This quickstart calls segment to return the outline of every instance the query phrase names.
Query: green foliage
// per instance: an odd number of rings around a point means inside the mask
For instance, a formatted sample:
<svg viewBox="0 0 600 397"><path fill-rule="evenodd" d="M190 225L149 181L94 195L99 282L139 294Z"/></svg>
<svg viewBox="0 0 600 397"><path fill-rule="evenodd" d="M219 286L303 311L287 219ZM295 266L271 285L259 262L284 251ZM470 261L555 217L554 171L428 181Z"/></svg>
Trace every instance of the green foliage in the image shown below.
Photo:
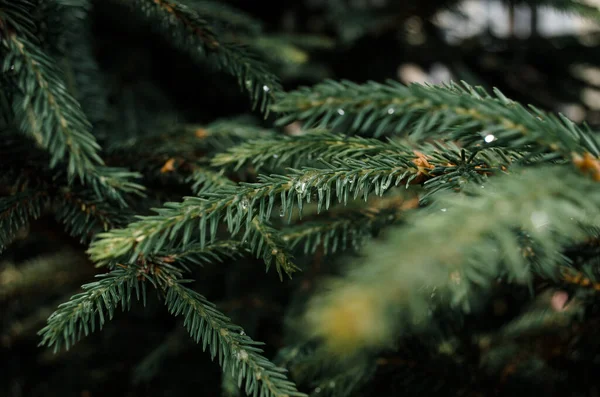
<svg viewBox="0 0 600 397"><path fill-rule="evenodd" d="M191 244L184 249L171 251L160 259L160 256L152 258L154 262L169 263L176 261L179 266L189 271L189 265L193 265L197 266L207 263L220 263L227 259L236 259L244 253L244 249L238 242L225 240L202 246Z"/></svg>
<svg viewBox="0 0 600 397"><path fill-rule="evenodd" d="M559 153L569 159L572 152L588 151L595 155L599 154L598 144L588 130L581 128L563 116L556 116L532 107L530 112L521 105L507 98L497 89L494 97L479 87L472 87L463 82L463 87L453 84L442 86L413 85L407 86L391 81L386 84L372 82L362 85L346 81L339 82L329 81L310 88L303 88L293 92L281 94L272 109L282 114L277 123L283 125L295 120L303 121L305 127L316 127L377 136L396 134L408 135L415 141L434 138L461 143L464 148L473 149L485 146L509 149L522 148L534 153Z"/></svg>
<svg viewBox="0 0 600 397"><path fill-rule="evenodd" d="M245 378L245 392L255 395L259 393L263 396L303 396L285 376L282 369L278 368L261 355L260 343L255 342L246 335L240 327L232 324L228 318L217 310L215 306L198 293L184 286L185 280L178 279L179 271L163 262L159 270L154 264L123 266L100 277L100 280L83 286L84 292L73 296L70 301L59 306L58 310L48 319L48 324L40 332L42 345L53 346L56 351L63 345L68 348L83 336L95 331L97 325L101 329L106 321L112 319L119 305L125 310L129 310L134 293L137 299L142 298L145 304L147 283L165 290L165 304L173 315L185 314L184 326L197 343L201 343L205 351L208 347L212 358L218 355L219 363L225 371L231 371L240 386ZM211 256L215 257L215 252L211 252Z"/></svg>
<svg viewBox="0 0 600 397"><path fill-rule="evenodd" d="M5 197L0 198L6 205L2 220L11 232L6 235L10 242L11 235L37 218L44 212L53 214L71 235L80 238L82 242L89 242L96 233L125 224L130 221L133 214L131 209L123 207L124 202L107 200L104 194L107 190L97 185L95 189L75 183L70 184L66 173L49 169L45 153L31 149L28 144L18 140L14 134L1 134L4 145L0 151L0 156L5 160L0 166L2 173L2 181L9 189ZM22 160L26 160L28 165L20 169L15 166Z"/></svg>
<svg viewBox="0 0 600 397"><path fill-rule="evenodd" d="M41 2L0 0L1 109L0 154L0 250L4 250L29 223L49 211L69 234L79 239L94 265L108 270L57 308L39 334L43 347L67 348L113 319L119 306L128 311L136 299L146 304L148 285L183 326L142 360L134 375L139 382L156 375L159 362L186 344L178 340L184 330L223 368L222 393L272 397L305 396L285 374L315 395L347 396L359 392L376 374L383 348L409 355L399 340L411 333L437 333L439 323L451 319L450 329L483 305L484 298L509 284L534 290L570 283L580 294L566 310L553 308L551 293L492 332L473 330L435 334L435 352L418 357L432 367L450 357L500 371L516 345L551 328L564 330L579 319L597 286L597 249L588 240L598 237L600 146L593 131L564 117L510 100L497 89L493 94L468 84L428 85L327 80L314 86L285 92L271 68L283 67L290 76L309 60L308 49L331 49L334 42L322 36L271 32L257 19L222 2L193 0L136 0L93 3L96 11L123 3L175 48L234 77L266 117L272 110L278 115L274 128L246 117L217 119L197 107L181 109L178 102L157 116L145 108L143 127L129 128L121 123L135 105L117 111L122 119L111 124L108 110L123 92L111 92L95 58L89 23L90 2L65 0ZM226 308L211 303L203 294L228 303L253 296L237 284L266 293L252 304L282 306L292 296L284 318L268 315L245 330L286 327L293 338L284 338L278 358L272 363L256 342L231 320ZM348 46L353 39L405 23L413 6L426 9L423 19L438 9L426 3L388 4L357 9L339 0L325 5L330 17L350 17L342 35ZM598 10L575 1L527 1L598 18ZM282 283L264 288L252 258L262 259L268 272L273 266ZM114 73L128 84L136 64ZM163 99L182 88L152 87ZM289 276L302 269L301 279L283 283L283 273ZM418 371L402 362L401 378ZM224 281L211 265L218 264L230 276ZM135 180L143 176L149 196ZM24 286L15 282L10 293ZM32 149L26 138L40 146ZM44 276L54 269L45 265Z"/></svg>
<svg viewBox="0 0 600 397"><path fill-rule="evenodd" d="M251 118L243 118L239 120L218 120L205 125L178 125L159 128L143 136L135 137L124 140L118 140L111 142L107 149L111 157L118 158L124 158L132 154L136 154L136 168L143 169L145 164L156 164L156 162L170 157L181 158L194 162L200 162L198 158L203 154L216 153L245 141L270 137L275 135L275 132L255 125L255 120Z"/></svg>
<svg viewBox="0 0 600 397"><path fill-rule="evenodd" d="M355 198L361 193L366 199L371 191L381 194L393 184L408 183L418 177L418 167L407 159L398 158L393 161L385 159L370 158L362 161L354 160L339 161L324 169L312 168L291 171L289 175L260 176L258 183L243 183L234 187L224 187L199 197L187 197L180 203L167 203L164 208L156 209L157 215L144 217L123 229L118 229L99 235L100 239L91 244L89 252L93 259L102 264L117 258L129 257L134 261L140 254L145 255L181 245L185 246L190 240L194 232L198 231L200 244L215 240L218 224L225 220L229 232L235 236L243 226L251 231L255 215L261 221L267 220L271 215L277 198L281 204L281 214L291 216L295 208L301 211L305 202L310 203L314 192L319 208L330 208L333 193L339 202L347 202L349 198ZM277 255L277 269L293 272L288 260ZM271 246L270 239L275 233L267 231L262 235L267 246ZM269 252L265 252L264 259L269 260Z"/></svg>
<svg viewBox="0 0 600 397"><path fill-rule="evenodd" d="M64 157L68 156L68 173L83 179L88 171L92 171L103 163L98 153L100 148L91 132L91 125L77 103L67 91L62 80L61 74L54 61L25 36L21 37L12 32L4 24L2 44L6 51L2 66L3 73L10 73L21 92L13 107L20 129L51 153L51 166L55 167ZM16 19L17 15L12 17L5 22Z"/></svg>
<svg viewBox="0 0 600 397"><path fill-rule="evenodd" d="M123 311L130 308L134 289L136 298L146 300L146 284L138 279L138 276L151 280L145 273L134 266L116 269L105 275L99 275L99 281L83 285L84 292L75 295L67 302L60 305L57 311L48 318L48 323L39 333L42 338L40 344L53 347L56 352L63 346L67 349L82 337L94 332L97 328L102 329L106 321L112 319L118 306L121 305Z"/></svg>
<svg viewBox="0 0 600 397"><path fill-rule="evenodd" d="M228 318L216 310L214 306L198 293L186 287L180 282L175 281L169 285L166 297L166 301L170 312L174 315L185 314L185 320L184 325L197 343L202 343L203 349L209 349L212 358L218 355L218 360L224 371L231 371L233 376L238 379L238 387L244 385L244 389L248 395L257 395L270 397L299 396L305 396L305 394L297 391L295 385L286 378L282 369L275 366L260 354L262 350L258 348L259 344L246 335L241 328L230 323Z"/></svg>
<svg viewBox="0 0 600 397"><path fill-rule="evenodd" d="M50 153L50 167L55 168L67 157L67 170L70 180L76 177L90 185L98 194L124 203L122 193L140 194L142 186L129 180L140 175L122 170L105 167L99 153L100 147L91 131L92 127L77 101L69 94L63 81L62 74L55 61L35 43L34 28L27 12L32 3L26 2L13 5L6 5L2 2L0 10L0 30L2 34L3 61L2 70L9 78L10 83L17 89L12 106L16 123L21 131Z"/></svg>
<svg viewBox="0 0 600 397"><path fill-rule="evenodd" d="M560 266L569 266L568 259L555 255L567 246L586 238L586 228L597 223L596 182L581 176L571 168L553 166L517 171L490 181L483 187L474 184L464 188L465 195L441 194L424 213L414 214L406 219L407 226L396 229L382 242L367 246L362 252L373 260L360 274L360 281L351 276L353 281L386 294L403 287L406 282L406 266L417 267L422 270L409 280L449 290L448 303L468 310L479 289L488 287L497 277L505 277L517 283L529 283L534 275L551 279L558 278ZM461 233L448 233L451 225L460 225ZM426 254L421 250L423 243L428 247ZM417 295L414 299L425 299ZM386 245L385 251L379 244Z"/></svg>
<svg viewBox="0 0 600 397"><path fill-rule="evenodd" d="M257 34L263 30L262 23L258 20L245 13L226 4L220 3L216 1L194 0L189 0L189 7L195 10L202 16L213 24L226 30L233 28L251 33Z"/></svg>
<svg viewBox="0 0 600 397"><path fill-rule="evenodd" d="M46 192L42 191L28 191L26 190L7 197L0 197L0 228L3 232L0 235L0 252L4 250L12 241L20 228L29 223L30 220L38 218L48 200Z"/></svg>
<svg viewBox="0 0 600 397"><path fill-rule="evenodd" d="M92 192L84 190L66 189L66 188L58 192L53 201L55 209L55 216L58 221L64 224L66 229L71 235L80 237L83 242L89 242L93 236L99 232L108 230L125 224L130 221L133 215L129 209L117 208L103 200L100 199Z"/></svg>
<svg viewBox="0 0 600 397"><path fill-rule="evenodd" d="M106 120L108 109L108 94L105 79L101 72L97 61L94 56L93 39L90 23L91 19L89 13L92 6L88 0L61 0L49 5L55 7L56 11L53 19L49 21L50 28L58 30L55 48L57 63L63 71L65 76L65 84L70 94L78 101L89 120L94 125L95 135L99 135L97 131Z"/></svg>
<svg viewBox="0 0 600 397"><path fill-rule="evenodd" d="M276 76L270 73L263 64L246 47L236 43L222 41L218 35L212 29L210 23L195 10L183 4L173 1L136 0L130 5L138 7L169 36L175 45L188 52L197 59L203 59L208 55L212 56L217 65L236 78L241 88L248 92L254 105L260 104L261 111L266 112L273 93L281 89L280 84Z"/></svg>
<svg viewBox="0 0 600 397"><path fill-rule="evenodd" d="M403 215L402 198L392 196L392 198L383 199L381 203L374 203L363 208L344 207L340 209L331 211L325 216L282 229L283 239L291 248L302 247L304 254L312 254L322 247L324 254L333 254L351 248L358 251L364 242L375 235L387 226L394 224Z"/></svg>
<svg viewBox="0 0 600 397"><path fill-rule="evenodd" d="M389 154L390 156L397 155L405 155L411 151L407 146L394 142L383 142L379 140L356 137L349 137L337 134L331 134L324 131L310 131L305 134L298 136L287 136L283 135L248 141L230 148L226 151L217 154L210 162L213 167L221 167L226 166L237 170L251 164L258 170L266 165L271 169L287 164L294 167L310 163L317 159L328 162L340 158L354 158L364 156Z"/></svg>
<svg viewBox="0 0 600 397"><path fill-rule="evenodd" d="M223 170L219 171L206 167L199 166L194 168L192 175L188 178L188 182L192 183L192 189L196 195L197 195L222 187L231 186L235 185L232 181L224 176Z"/></svg>

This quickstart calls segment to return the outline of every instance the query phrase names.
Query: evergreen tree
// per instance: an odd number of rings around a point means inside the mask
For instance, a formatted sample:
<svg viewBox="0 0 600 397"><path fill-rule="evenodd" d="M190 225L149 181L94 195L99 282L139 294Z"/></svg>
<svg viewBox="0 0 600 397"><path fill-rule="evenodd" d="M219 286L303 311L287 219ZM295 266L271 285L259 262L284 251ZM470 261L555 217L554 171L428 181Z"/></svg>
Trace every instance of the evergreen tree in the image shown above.
<svg viewBox="0 0 600 397"><path fill-rule="evenodd" d="M10 396L157 396L204 395L280 397L305 396L511 396L526 392L549 396L595 396L598 392L600 314L599 310L600 144L595 129L599 123L597 30L546 37L537 31L540 10L551 9L599 23L600 9L578 0L505 1L512 21L516 10L530 10L529 37L495 35L492 28L457 40L440 21L441 13L463 19L458 1L382 1L230 2L199 0L0 0L0 280L2 367L0 394ZM424 84L402 82L407 70L401 64L432 70L444 64L452 81Z"/></svg>

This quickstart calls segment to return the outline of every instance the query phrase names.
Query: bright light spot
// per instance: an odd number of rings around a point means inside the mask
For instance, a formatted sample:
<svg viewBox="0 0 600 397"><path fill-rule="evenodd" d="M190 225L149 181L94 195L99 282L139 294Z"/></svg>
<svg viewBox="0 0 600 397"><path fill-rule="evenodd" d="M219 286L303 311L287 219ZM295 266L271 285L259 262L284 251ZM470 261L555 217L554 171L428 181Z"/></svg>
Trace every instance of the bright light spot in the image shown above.
<svg viewBox="0 0 600 397"><path fill-rule="evenodd" d="M530 219L535 228L540 228L550 223L550 221L549 217L547 213L543 211L536 211L531 214L531 215Z"/></svg>
<svg viewBox="0 0 600 397"><path fill-rule="evenodd" d="M243 350L236 352L236 358L241 361L247 361L249 357L248 353L244 350Z"/></svg>
<svg viewBox="0 0 600 397"><path fill-rule="evenodd" d="M270 89L267 85L263 85L263 87L262 87L264 92L269 92L270 90Z"/></svg>
<svg viewBox="0 0 600 397"><path fill-rule="evenodd" d="M484 139L486 143L490 143L494 141L496 139L494 135L490 134L489 134L487 135L486 135Z"/></svg>
<svg viewBox="0 0 600 397"><path fill-rule="evenodd" d="M344 115L345 113L346 112L342 109L338 109L337 113L340 115Z"/></svg>

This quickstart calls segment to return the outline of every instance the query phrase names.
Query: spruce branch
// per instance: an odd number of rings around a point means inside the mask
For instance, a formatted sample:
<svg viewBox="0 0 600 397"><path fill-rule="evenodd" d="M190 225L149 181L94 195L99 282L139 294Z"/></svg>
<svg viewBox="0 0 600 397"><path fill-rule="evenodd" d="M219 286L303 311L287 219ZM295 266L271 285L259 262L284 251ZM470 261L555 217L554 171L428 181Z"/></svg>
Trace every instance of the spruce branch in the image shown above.
<svg viewBox="0 0 600 397"><path fill-rule="evenodd" d="M282 214L290 216L295 208L301 211L305 202L310 203L314 194L320 211L322 207L328 209L332 201L332 194L340 202L346 203L350 197L356 199L360 193L366 199L371 192L381 195L393 185L412 182L433 168L429 163L417 162L413 163L411 158L381 159L375 157L363 160L350 160L329 165L326 169L307 168L300 170L292 170L289 175L260 176L258 183L241 183L233 188L225 187L200 197L186 197L181 203L167 203L163 208L156 210L158 215L142 217L124 229L117 229L99 235L99 239L90 246L89 252L93 259L101 265L118 258L127 257L135 261L139 255L148 255L179 244L184 247L188 244L194 230L198 230L200 245L204 245L207 240L214 241L219 223L224 220L230 233L236 235L243 226L250 230L255 215L262 221L270 218L276 199L281 200Z"/></svg>
<svg viewBox="0 0 600 397"><path fill-rule="evenodd" d="M430 157L414 150L401 156L375 156L362 160L354 159L338 160L324 164L324 168L306 168L291 171L288 175L260 176L258 183L241 183L236 186L224 186L201 197L186 197L181 203L167 203L163 208L156 210L157 215L144 217L123 229L117 229L99 235L100 239L94 242L88 251L94 260L102 265L118 258L135 261L138 257L189 244L194 233L199 232L197 239L202 247L207 241L214 241L219 224L224 221L229 232L234 236L244 227L249 234L253 229L253 219L257 216L257 221L264 222L270 218L277 199L281 205L281 216L287 215L290 220L295 208L301 213L305 203L317 202L317 211L329 208L334 199L345 205L349 199L356 200L361 193L365 201L372 192L380 196L391 187L403 184L419 183L432 177L432 170L436 169L435 159L439 158L444 169L448 168L459 175L482 172L493 172L493 168L478 168L476 164L462 164L458 171L456 165L448 164L443 154ZM269 251L263 251L263 260L270 261ZM293 267L282 267L287 272L293 272ZM271 245L266 237L260 244ZM276 262L282 266L288 261ZM278 253L285 252L277 248ZM278 236L276 241L283 241Z"/></svg>
<svg viewBox="0 0 600 397"><path fill-rule="evenodd" d="M188 179L188 183L192 183L192 191L198 195L209 192L222 187L235 186L234 182L224 176L224 169L217 171L209 167L195 166L194 165L192 173Z"/></svg>
<svg viewBox="0 0 600 397"><path fill-rule="evenodd" d="M305 396L305 394L298 392L294 384L286 378L283 369L277 367L261 355L260 343L254 341L243 332L242 328L231 323L228 317L217 310L214 305L201 295L183 285L182 281L170 279L168 283L168 287L165 301L170 312L176 316L181 314L185 316L184 325L196 342L201 343L204 350L209 348L212 359L217 356L223 371L231 371L232 375L238 379L238 386L244 385L244 389L248 395L258 395L268 397Z"/></svg>
<svg viewBox="0 0 600 397"><path fill-rule="evenodd" d="M107 200L105 187L96 186L96 188L75 183L69 184L68 177L63 170L52 170L48 168L46 152L32 150L22 137L13 140L14 136L4 135L4 145L0 145L0 157L7 160L0 165L1 178L12 191L16 191L12 199L8 196L4 200L19 200L23 194L39 195L43 198L42 202L47 208L72 236L81 238L82 242L89 241L95 233L117 227L126 225L127 221L133 216L130 209L124 207L125 202ZM17 167L20 160L26 163L25 167ZM32 211L39 211L34 203ZM113 179L123 181L127 178L118 178ZM32 218L38 217L39 213Z"/></svg>
<svg viewBox="0 0 600 397"><path fill-rule="evenodd" d="M119 205L124 208L128 206L125 199L125 194L132 196L141 197L145 197L145 187L134 181L140 179L142 175L137 172L128 171L127 169L116 167L97 167L94 171L90 172L85 184L91 188L98 197L105 197L115 202Z"/></svg>
<svg viewBox="0 0 600 397"><path fill-rule="evenodd" d="M36 40L36 35L33 33L36 29L35 22L31 15L32 12L36 6L35 2L30 0L21 0L17 1L3 0L0 3L0 19L2 22L1 28L3 32L10 26L20 35L29 40Z"/></svg>
<svg viewBox="0 0 600 397"><path fill-rule="evenodd" d="M151 261L157 263L171 263L176 262L178 266L184 268L184 270L189 271L188 265L193 265L198 266L207 263L220 263L227 259L236 259L244 253L244 247L238 242L231 240L222 240L201 246L197 244L188 245L185 249L174 250L154 256Z"/></svg>
<svg viewBox="0 0 600 397"><path fill-rule="evenodd" d="M547 310L551 304L552 294L557 291L549 290L541 294L536 298L537 302L533 302L525 312L502 327L488 342L498 342L499 339L507 340L542 335L546 333L566 328L583 315L584 308L579 300L575 299L559 310Z"/></svg>
<svg viewBox="0 0 600 397"><path fill-rule="evenodd" d="M532 107L528 110L521 105L505 97L499 90L495 90L495 96L490 95L482 87L472 87L465 83L461 86L454 84L436 86L413 84L408 86L392 81L383 84L372 82L361 85L347 81L328 81L309 88L303 88L292 92L279 94L271 109L282 114L277 123L283 125L295 120L303 121L306 127L317 127L378 136L390 134L405 134L418 141L430 137L459 142L465 149L475 149L483 147L494 147L525 150L536 154L545 153L556 154L557 158L570 159L573 152L580 153L587 151L597 157L600 152L597 140L588 129L581 128L561 115L556 116Z"/></svg>
<svg viewBox="0 0 600 397"><path fill-rule="evenodd" d="M165 156L197 157L199 153L208 153L222 151L242 142L249 140L265 138L275 135L274 131L253 125L253 120L237 120L220 120L204 125L183 124L163 130L150 131L146 134L111 143L107 148L112 160L118 163L123 161L122 159L133 153L143 161L147 158L151 160Z"/></svg>
<svg viewBox="0 0 600 397"><path fill-rule="evenodd" d="M195 130L196 137L204 142L207 148L217 151L222 151L242 142L271 137L278 134L275 130L261 127L252 119L242 118L236 119L224 119L215 121L207 125L203 128L199 128Z"/></svg>
<svg viewBox="0 0 600 397"><path fill-rule="evenodd" d="M82 286L84 292L74 295L68 302L61 304L53 314L48 318L46 326L38 332L42 339L39 346L54 347L55 353L63 346L68 349L85 335L95 331L97 326L101 329L106 321L112 319L119 304L124 311L130 309L133 290L138 301L141 295L145 304L146 296L146 286L144 279L152 280L143 269L137 266L131 265L113 270L109 273L97 276L99 280Z"/></svg>
<svg viewBox="0 0 600 397"><path fill-rule="evenodd" d="M600 281L598 278L597 271L594 266L586 266L583 270L578 270L574 268L566 267L562 269L559 281L568 285L574 285L578 286L582 288L596 291L600 291Z"/></svg>
<svg viewBox="0 0 600 397"><path fill-rule="evenodd" d="M221 25L225 28L233 28L233 29L252 34L259 34L263 29L261 21L258 20L240 10L217 1L193 0L189 2L191 8L198 12L199 15L213 23Z"/></svg>
<svg viewBox="0 0 600 397"><path fill-rule="evenodd" d="M134 215L127 210L122 208L116 208L105 201L98 198L94 193L89 191L64 188L60 190L54 199L55 215L58 221L64 224L67 230L71 235L80 237L82 242L89 242L94 235L100 232L109 230L109 229L125 225Z"/></svg>
<svg viewBox="0 0 600 397"><path fill-rule="evenodd" d="M364 241L378 233L384 228L397 222L405 212L418 207L418 198L408 200L402 196L393 196L370 199L366 206L359 208L344 207L330 211L327 216L282 229L282 238L292 249L301 245L305 254L314 254L319 247L323 247L324 254L331 254L351 248L358 251Z"/></svg>
<svg viewBox="0 0 600 397"><path fill-rule="evenodd" d="M91 123L97 128L106 119L108 104L108 93L104 84L104 80L98 64L94 56L92 45L93 41L90 25L91 19L90 15L91 5L89 0L58 0L55 5L58 20L63 21L59 26L58 38L56 46L56 51L59 57L58 62L65 73L65 82L69 91L78 101Z"/></svg>
<svg viewBox="0 0 600 397"><path fill-rule="evenodd" d="M350 137L338 134L333 134L322 131L314 131L300 136L290 136L282 135L248 141L234 146L223 152L216 154L211 160L211 166L216 167L229 167L235 170L251 164L258 170L265 165L271 169L284 165L289 165L293 167L318 159L322 161L331 161L337 158L353 158L371 155L404 155L412 151L409 147L393 141L386 142L376 139L371 139L360 137Z"/></svg>
<svg viewBox="0 0 600 397"><path fill-rule="evenodd" d="M321 35L299 34L301 33L289 34L263 34L257 35L232 35L234 40L238 41L253 48L278 68L279 72L287 77L303 75L309 76L314 79L314 72L323 73L323 70L317 67L315 63L311 63L311 59L310 50L319 49L332 49L334 46L334 41L327 37ZM313 68L317 70L310 70Z"/></svg>
<svg viewBox="0 0 600 397"><path fill-rule="evenodd" d="M100 147L91 133L91 125L77 103L66 90L54 61L38 47L24 37L20 37L10 30L5 19L0 19L0 28L3 37L2 44L6 51L3 64L3 72L14 76L13 80L19 87L21 94L17 96L13 108L20 126L20 130L30 136L41 146L51 153L51 167L55 167L64 157L68 156L68 171L71 176L78 176L82 181L87 173L103 163L98 153Z"/></svg>
<svg viewBox="0 0 600 397"><path fill-rule="evenodd" d="M49 201L48 192L44 190L25 190L6 197L0 197L0 229L3 233L0 233L0 253L11 243L19 229L40 216L44 207Z"/></svg>
<svg viewBox="0 0 600 397"><path fill-rule="evenodd" d="M308 53L297 46L290 43L286 38L282 38L275 36L263 36L258 37L252 36L241 38L241 42L247 45L251 45L271 60L281 64L293 66L305 64L308 61L309 57Z"/></svg>
<svg viewBox="0 0 600 397"><path fill-rule="evenodd" d="M291 278L291 274L299 269L292 261L293 258L286 245L286 244L279 231L271 227L266 220L262 220L256 215L247 229L243 239L249 243L251 251L255 253L257 258L263 258L266 265L266 271L268 271L273 260L280 279L283 277L282 272L283 269Z"/></svg>
<svg viewBox="0 0 600 397"><path fill-rule="evenodd" d="M269 169L276 169L285 165L297 166L314 163L315 158L322 162L334 162L340 159L355 159L371 156L381 160L393 162L399 157L407 158L417 156L413 162L419 166L421 177L426 176L425 185L430 192L423 196L423 200L440 190L459 189L461 185L469 181L483 182L485 176L500 171L505 171L515 164L531 164L551 161L547 157L539 156L532 158L528 152L487 147L469 153L450 143L443 144L436 142L419 147L422 151L416 151L406 144L392 140L385 142L378 139L346 136L318 131L295 137L281 136L245 142L217 155L211 159L211 166L216 167L228 167L234 170L251 165L257 170L265 166ZM430 173L424 168L431 168Z"/></svg>
<svg viewBox="0 0 600 397"><path fill-rule="evenodd" d="M202 59L207 55L211 55L220 67L237 78L239 86L249 94L254 107L260 103L261 112L267 112L269 103L273 94L281 89L278 79L249 51L247 47L236 43L222 41L213 30L209 22L203 18L197 11L173 0L134 0L126 3L134 5L149 18L158 22L164 33L169 35L180 48L188 52L196 58Z"/></svg>
<svg viewBox="0 0 600 397"><path fill-rule="evenodd" d="M9 6L0 8L0 24L1 42L4 58L1 70L9 77L12 84L17 87L19 92L14 96L13 109L20 131L33 139L50 154L50 168L56 168L66 157L68 177L71 183L75 177L88 184L100 194L124 204L123 193L141 194L143 187L129 179L139 177L139 174L105 167L99 153L100 147L91 131L92 127L77 101L68 93L61 72L55 62L34 42L33 33L28 30L34 27L25 24L29 17L21 14L18 6ZM17 26L13 24L23 22Z"/></svg>
<svg viewBox="0 0 600 397"><path fill-rule="evenodd" d="M384 318L386 310L405 310L411 313L421 325L426 324L423 309L429 305L427 288L419 290L414 286L436 287L439 294L447 294L447 302L468 312L478 291L487 289L498 276L516 283L530 283L534 274L547 279L557 279L562 268L570 263L561 253L566 248L587 238L589 229L597 224L600 199L597 183L591 179L580 175L573 166L548 166L514 171L508 176L493 178L483 190L476 185L465 188L465 194L457 195L453 194L439 195L427 211L407 218L405 226L391 231L386 239L380 242L374 241L364 248L365 264L358 269L354 269L336 283L332 290L315 298L308 311L310 333L324 337L334 350L345 349L354 350L390 342L387 338L407 324L392 323ZM370 318L378 327L366 327L354 335L335 335L336 322L331 319L341 313L354 316L340 306L345 297L358 290L353 299L365 299ZM528 246L535 245L534 256L521 244L525 235Z"/></svg>
<svg viewBox="0 0 600 397"><path fill-rule="evenodd" d="M136 299L142 297L145 305L146 297L146 281L156 287L181 274L181 270L171 264L175 262L185 270L189 272L188 264L198 265L204 263L222 262L226 258L235 258L240 251L233 242L224 241L202 247L191 246L184 250L174 251L166 255L157 255L146 261L139 261L135 264L126 265L118 264L108 273L95 276L101 280L81 286L84 292L73 296L68 302L61 304L48 320L48 324L38 333L43 337L40 345L54 346L55 351L59 350L63 343L67 349L84 336L95 331L97 320L100 330L106 321L112 319L116 308L120 305L124 311L129 310L134 290Z"/></svg>

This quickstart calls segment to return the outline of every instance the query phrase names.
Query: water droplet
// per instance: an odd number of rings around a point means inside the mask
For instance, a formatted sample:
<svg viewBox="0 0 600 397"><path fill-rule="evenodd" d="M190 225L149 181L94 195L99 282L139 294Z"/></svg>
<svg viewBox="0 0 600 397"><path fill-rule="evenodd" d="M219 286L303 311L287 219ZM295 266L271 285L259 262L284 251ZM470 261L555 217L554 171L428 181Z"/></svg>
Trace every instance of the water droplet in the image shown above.
<svg viewBox="0 0 600 397"><path fill-rule="evenodd" d="M241 350L236 353L236 358L241 361L245 361L247 360L249 356L247 352L245 350Z"/></svg>
<svg viewBox="0 0 600 397"><path fill-rule="evenodd" d="M279 155L278 154L274 154L272 157L275 159L279 158Z"/></svg>
<svg viewBox="0 0 600 397"><path fill-rule="evenodd" d="M336 384L335 381L330 381L328 385L330 388L335 388Z"/></svg>
<svg viewBox="0 0 600 397"><path fill-rule="evenodd" d="M245 334L244 330L241 330L239 334L243 336L244 334L245 336Z"/></svg>
<svg viewBox="0 0 600 397"><path fill-rule="evenodd" d="M337 110L337 113L340 115L344 115L345 113L345 111L344 110L340 108L340 109Z"/></svg>
<svg viewBox="0 0 600 397"><path fill-rule="evenodd" d="M255 374L256 379L259 380L262 378L262 371L257 371Z"/></svg>
<svg viewBox="0 0 600 397"><path fill-rule="evenodd" d="M351 184L353 184L355 182L356 176L354 175L348 179L348 183Z"/></svg>
<svg viewBox="0 0 600 397"><path fill-rule="evenodd" d="M317 394L321 392L321 388L319 387L318 387L314 390L315 394L316 392Z"/></svg>
<svg viewBox="0 0 600 397"><path fill-rule="evenodd" d="M443 212L447 212L447 208L442 208L441 211Z"/></svg>
<svg viewBox="0 0 600 397"><path fill-rule="evenodd" d="M263 89L264 92L269 92L270 90L270 89L267 85L263 85L262 89Z"/></svg>
<svg viewBox="0 0 600 397"><path fill-rule="evenodd" d="M249 206L249 201L247 199L243 199L240 203L240 204L243 209L247 209Z"/></svg>
<svg viewBox="0 0 600 397"><path fill-rule="evenodd" d="M285 210L282 206L279 211L279 215L280 217L284 217L285 213Z"/></svg>
<svg viewBox="0 0 600 397"><path fill-rule="evenodd" d="M387 111L388 114L394 114L395 112L396 111L392 108L389 108Z"/></svg>
<svg viewBox="0 0 600 397"><path fill-rule="evenodd" d="M302 195L303 194L306 192L306 182L300 181L295 184L295 189L297 193Z"/></svg>
<svg viewBox="0 0 600 397"><path fill-rule="evenodd" d="M494 141L496 138L493 134L489 134L485 136L484 139L486 143L490 143Z"/></svg>
<svg viewBox="0 0 600 397"><path fill-rule="evenodd" d="M482 188L485 188L485 186L483 185L479 186Z"/></svg>

